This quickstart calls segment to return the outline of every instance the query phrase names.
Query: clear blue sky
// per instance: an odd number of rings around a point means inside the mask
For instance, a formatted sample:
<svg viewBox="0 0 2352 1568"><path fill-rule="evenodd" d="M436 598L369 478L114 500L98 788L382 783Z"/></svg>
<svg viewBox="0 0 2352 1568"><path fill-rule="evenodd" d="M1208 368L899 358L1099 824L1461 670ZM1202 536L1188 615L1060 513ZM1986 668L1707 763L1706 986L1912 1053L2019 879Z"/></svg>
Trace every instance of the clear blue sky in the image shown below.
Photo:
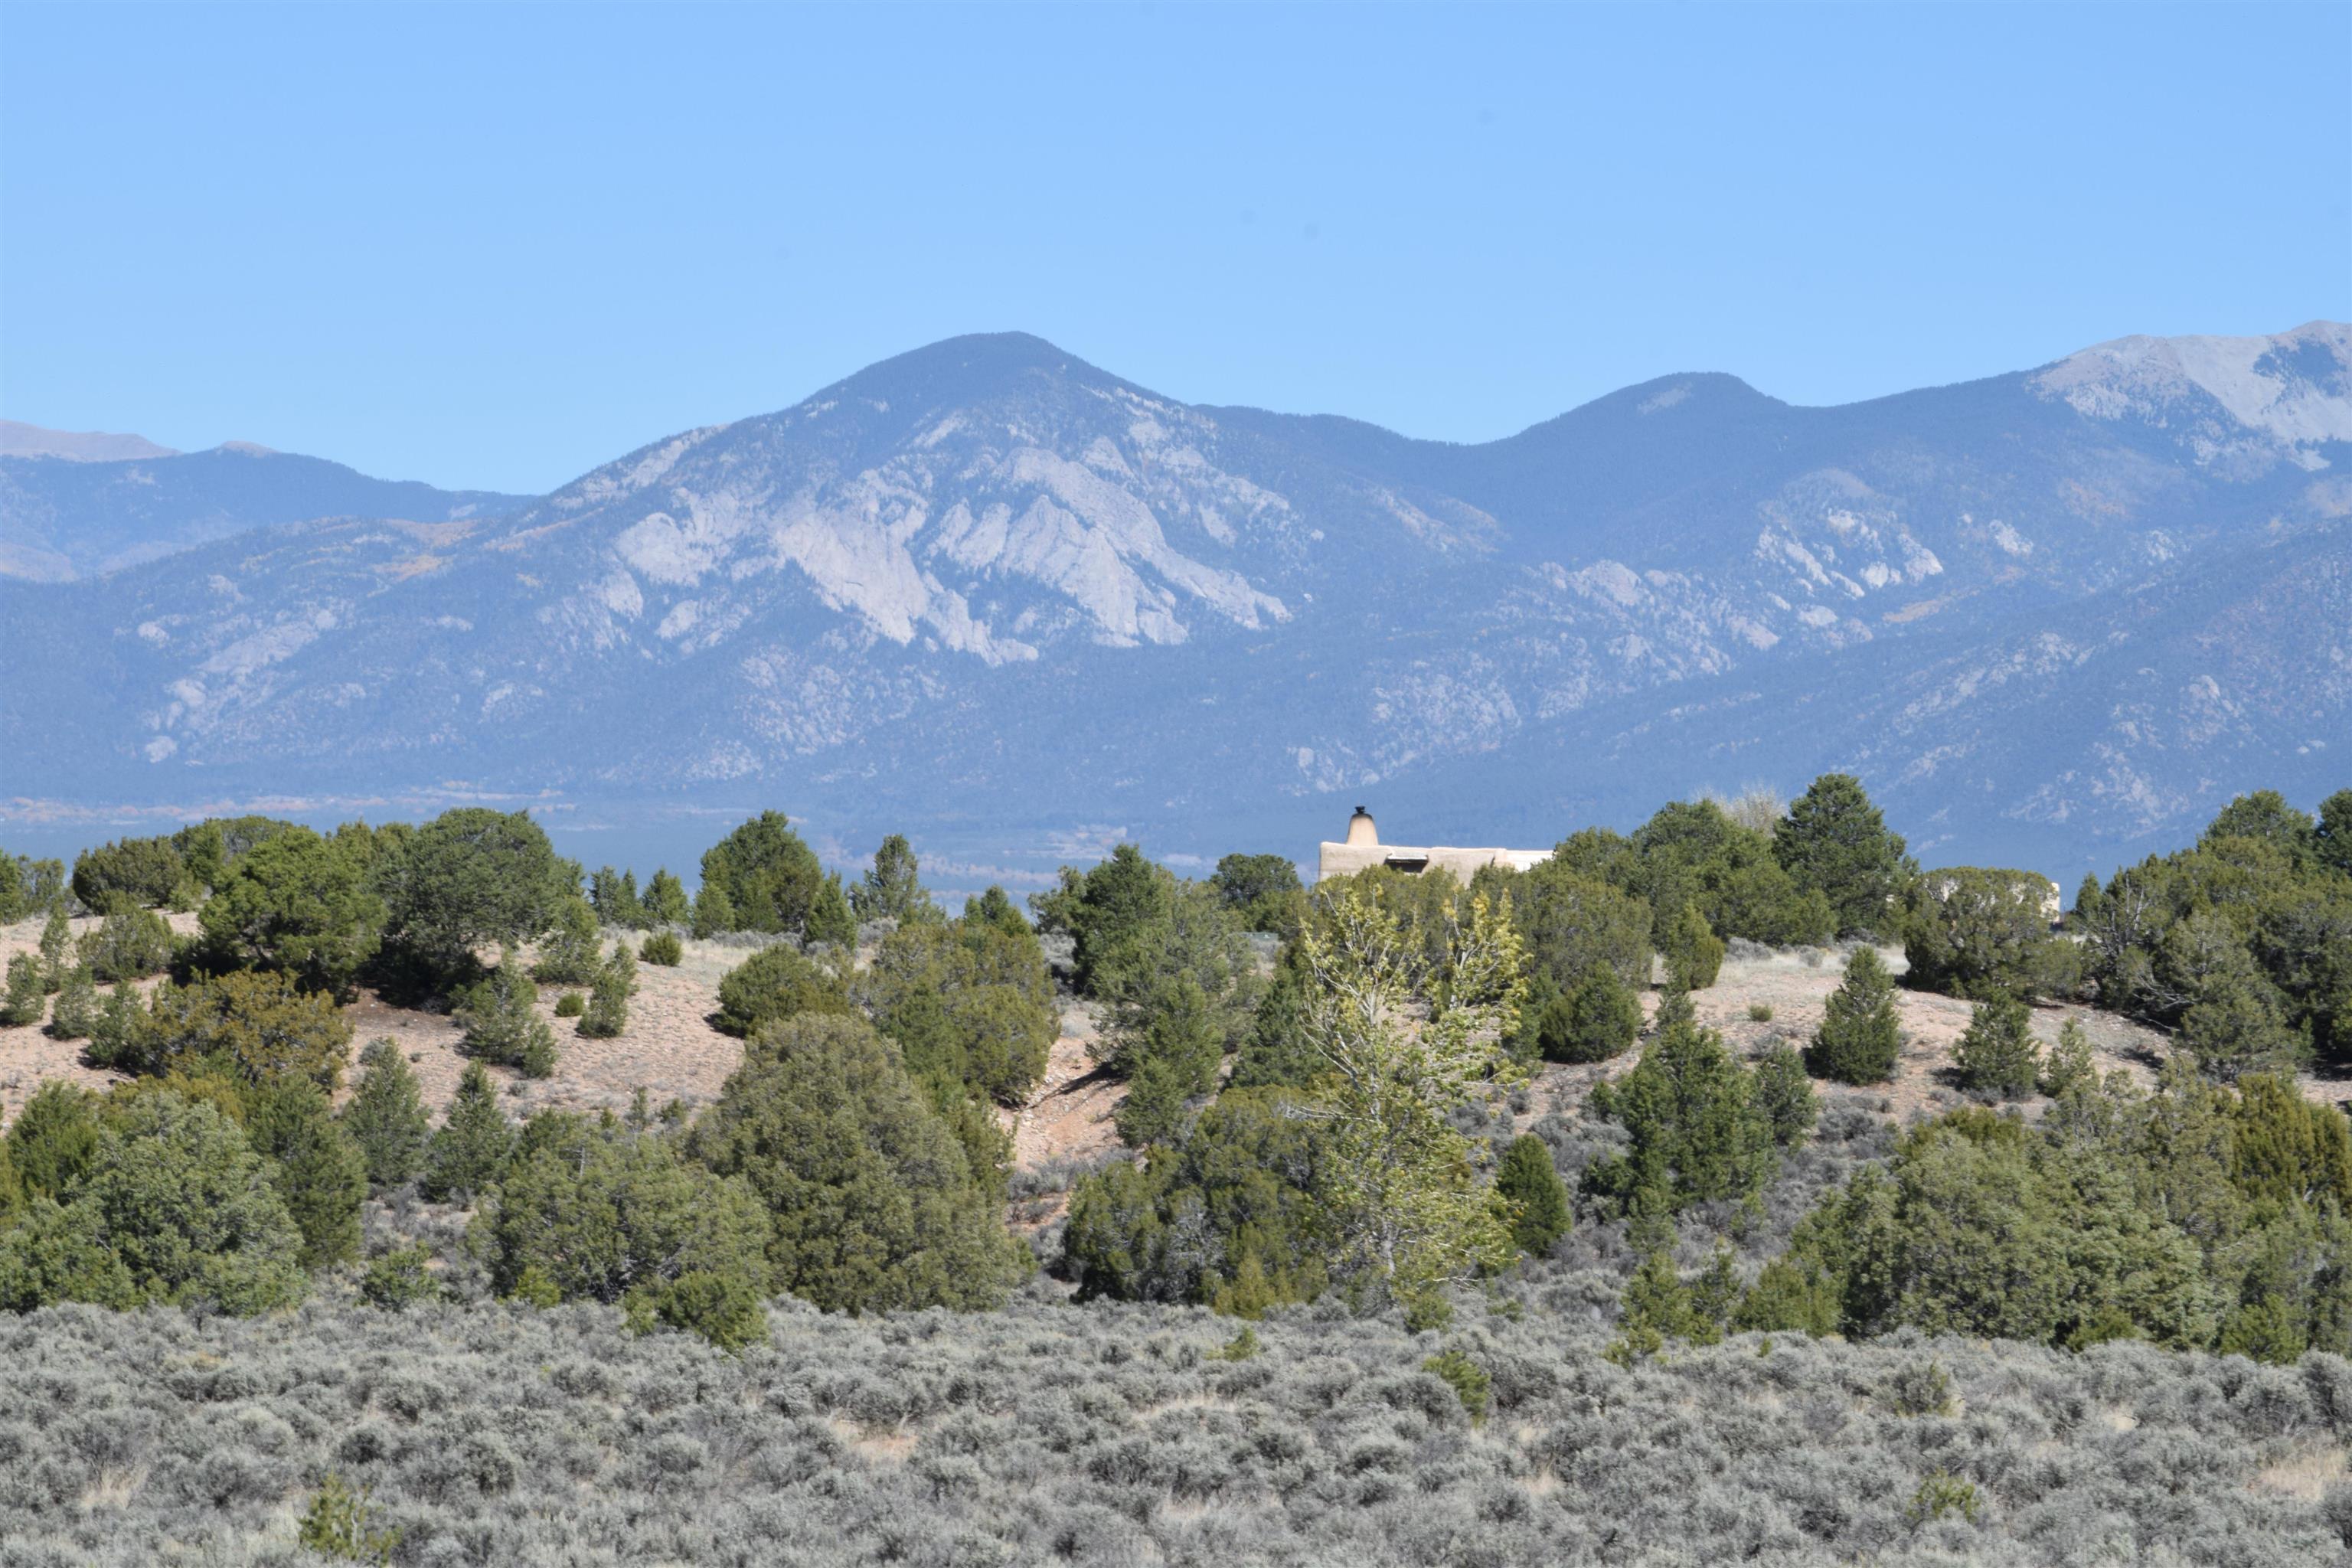
<svg viewBox="0 0 2352 1568"><path fill-rule="evenodd" d="M1424 437L1491 439L1627 383L1685 369L1726 369L1794 402L1835 402L2021 368L2126 332L2258 332L2352 313L2352 6L1401 9L166 7L0 5L0 414L55 426L135 431L183 448L240 437L442 484L541 490L669 431L781 406L875 360L960 331L1023 328L1138 382L1187 399L1350 414Z"/></svg>

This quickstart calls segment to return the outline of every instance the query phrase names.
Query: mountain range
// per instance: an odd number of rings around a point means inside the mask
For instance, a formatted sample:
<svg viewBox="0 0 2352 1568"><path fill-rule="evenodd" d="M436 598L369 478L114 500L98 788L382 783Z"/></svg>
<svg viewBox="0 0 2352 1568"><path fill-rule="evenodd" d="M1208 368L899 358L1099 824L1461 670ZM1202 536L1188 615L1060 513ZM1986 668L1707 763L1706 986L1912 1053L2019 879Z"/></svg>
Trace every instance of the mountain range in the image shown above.
<svg viewBox="0 0 2352 1568"><path fill-rule="evenodd" d="M1719 373L1663 376L1487 445L1423 442L1349 419L1183 405L1020 333L957 338L877 364L781 411L666 437L537 500L386 484L317 460L227 448L181 457L0 456L0 618L9 643L0 707L0 795L19 821L114 805L480 797L712 813L775 804L851 846L894 829L971 860L1129 834L1181 855L1271 847L1306 858L1361 802L1398 841L1545 845L1587 821L1629 826L1665 799L1759 784L1790 791L1831 768L1858 773L1926 859L2033 865L2061 878L2184 840L2234 792L2273 786L2305 803L2352 780L2352 327L2318 321L2271 338L2126 338L2009 375L1831 408L1790 406Z"/></svg>

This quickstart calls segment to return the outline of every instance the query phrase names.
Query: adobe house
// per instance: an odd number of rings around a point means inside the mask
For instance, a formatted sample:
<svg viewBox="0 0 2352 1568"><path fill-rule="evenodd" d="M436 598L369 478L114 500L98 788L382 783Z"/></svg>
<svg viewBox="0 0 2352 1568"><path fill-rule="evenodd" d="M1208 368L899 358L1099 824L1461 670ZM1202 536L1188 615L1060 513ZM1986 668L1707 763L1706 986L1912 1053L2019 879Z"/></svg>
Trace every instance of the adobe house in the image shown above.
<svg viewBox="0 0 2352 1568"><path fill-rule="evenodd" d="M1374 818L1360 805L1349 820L1345 842L1324 841L1319 847L1318 880L1381 866L1416 875L1435 867L1450 871L1465 886L1481 866L1498 865L1523 871L1550 858L1553 851L1492 847L1422 847L1384 846L1380 842Z"/></svg>

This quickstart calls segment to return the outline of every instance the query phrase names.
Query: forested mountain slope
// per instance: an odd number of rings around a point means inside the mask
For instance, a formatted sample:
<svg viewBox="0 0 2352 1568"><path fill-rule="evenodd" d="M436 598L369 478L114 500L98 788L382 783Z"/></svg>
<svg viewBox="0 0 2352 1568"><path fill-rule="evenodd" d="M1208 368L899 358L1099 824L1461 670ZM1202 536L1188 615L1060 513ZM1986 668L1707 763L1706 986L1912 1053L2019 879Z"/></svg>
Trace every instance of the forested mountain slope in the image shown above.
<svg viewBox="0 0 2352 1568"><path fill-rule="evenodd" d="M872 367L788 409L658 440L506 517L407 506L397 521L327 519L215 542L93 584L0 584L10 645L0 792L19 801L167 802L262 791L328 799L420 787L624 801L778 802L851 837L916 822L983 839L1108 822L1175 848L1259 837L1301 852L1359 797L1428 833L1540 836L1696 789L1853 769L1892 802L1935 799L1933 852L1977 860L2042 857L2054 871L2181 839L2236 790L2270 783L2317 796L2345 743L2352 328L2319 322L2273 339L2124 339L2035 371L1832 409L1790 407L1722 374L1663 377L1484 447L1419 442L1348 420L1180 405L1018 334L955 339ZM218 452L135 466L257 461ZM126 466L22 460L86 474Z"/></svg>

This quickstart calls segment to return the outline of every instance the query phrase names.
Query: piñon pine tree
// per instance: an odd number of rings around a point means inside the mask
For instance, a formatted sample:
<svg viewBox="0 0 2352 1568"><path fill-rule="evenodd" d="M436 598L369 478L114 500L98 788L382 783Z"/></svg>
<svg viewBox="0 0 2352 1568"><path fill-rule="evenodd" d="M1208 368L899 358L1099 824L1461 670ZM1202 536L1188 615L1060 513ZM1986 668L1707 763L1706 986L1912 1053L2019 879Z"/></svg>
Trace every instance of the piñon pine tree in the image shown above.
<svg viewBox="0 0 2352 1568"><path fill-rule="evenodd" d="M1814 1076L1851 1084L1882 1083L1892 1076L1900 1053L1902 1036L1896 1014L1894 982L1875 947L1856 947L1847 963L1842 986L1828 999L1824 1019L1805 1054L1805 1066Z"/></svg>
<svg viewBox="0 0 2352 1568"><path fill-rule="evenodd" d="M1970 1089L1995 1093L2004 1099L2021 1099L2033 1093L2040 1065L2039 1051L2030 1033L2030 1014L2024 1001L2011 997L2000 997L1976 1004L1969 1025L1956 1047L1955 1061L1962 1085Z"/></svg>

